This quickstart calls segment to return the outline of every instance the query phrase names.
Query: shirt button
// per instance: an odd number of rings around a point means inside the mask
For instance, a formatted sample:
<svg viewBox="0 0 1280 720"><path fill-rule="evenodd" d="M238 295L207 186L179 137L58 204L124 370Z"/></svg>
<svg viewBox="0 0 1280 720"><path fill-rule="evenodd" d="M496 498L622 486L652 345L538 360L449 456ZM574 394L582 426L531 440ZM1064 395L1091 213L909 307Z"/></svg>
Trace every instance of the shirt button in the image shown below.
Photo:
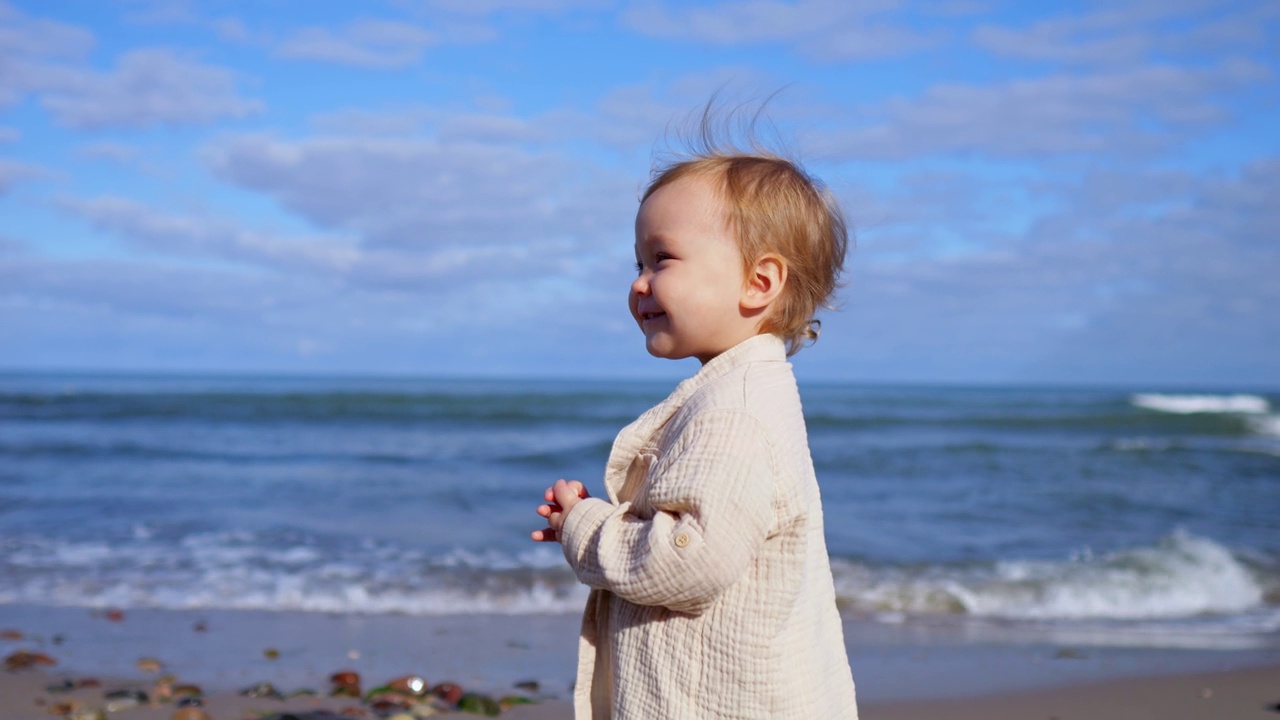
<svg viewBox="0 0 1280 720"><path fill-rule="evenodd" d="M682 532L676 535L674 539L675 545L679 548L683 548L689 545L690 539L688 534Z"/></svg>

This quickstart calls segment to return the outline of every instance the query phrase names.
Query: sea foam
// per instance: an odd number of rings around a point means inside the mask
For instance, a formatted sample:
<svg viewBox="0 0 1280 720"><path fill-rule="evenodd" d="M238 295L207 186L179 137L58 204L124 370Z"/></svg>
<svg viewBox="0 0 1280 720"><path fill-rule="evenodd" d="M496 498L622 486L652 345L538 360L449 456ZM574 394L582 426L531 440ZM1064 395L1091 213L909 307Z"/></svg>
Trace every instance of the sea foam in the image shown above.
<svg viewBox="0 0 1280 720"><path fill-rule="evenodd" d="M1131 402L1134 406L1156 411L1180 414L1211 413L1254 414L1264 414L1269 412L1270 405L1267 399L1260 396L1247 394L1218 395L1198 394L1136 394L1131 397Z"/></svg>
<svg viewBox="0 0 1280 720"><path fill-rule="evenodd" d="M838 597L846 607L869 613L944 614L1027 620L1147 620L1189 618L1207 615L1230 615L1261 607L1265 598L1264 582L1226 548L1212 540L1177 531L1151 547L1141 547L1095 556L1087 553L1065 561L1009 560L979 565L875 568L855 563L835 562Z"/></svg>

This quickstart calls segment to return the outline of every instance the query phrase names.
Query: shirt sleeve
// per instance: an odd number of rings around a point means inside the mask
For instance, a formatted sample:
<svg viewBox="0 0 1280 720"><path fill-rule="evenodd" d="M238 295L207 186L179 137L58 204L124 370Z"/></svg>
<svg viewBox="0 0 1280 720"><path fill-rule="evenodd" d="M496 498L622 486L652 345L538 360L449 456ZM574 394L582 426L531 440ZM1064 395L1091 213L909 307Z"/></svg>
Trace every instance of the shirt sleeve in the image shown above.
<svg viewBox="0 0 1280 720"><path fill-rule="evenodd" d="M638 516L629 502L616 506L596 498L583 499L567 516L561 539L567 560L581 581L591 587L609 591L635 604L663 606L679 612L698 613L710 606L720 594L746 574L772 528L775 489L772 452L767 434L753 416L739 409L704 412L690 421L649 473L647 495L653 514L649 519Z"/></svg>

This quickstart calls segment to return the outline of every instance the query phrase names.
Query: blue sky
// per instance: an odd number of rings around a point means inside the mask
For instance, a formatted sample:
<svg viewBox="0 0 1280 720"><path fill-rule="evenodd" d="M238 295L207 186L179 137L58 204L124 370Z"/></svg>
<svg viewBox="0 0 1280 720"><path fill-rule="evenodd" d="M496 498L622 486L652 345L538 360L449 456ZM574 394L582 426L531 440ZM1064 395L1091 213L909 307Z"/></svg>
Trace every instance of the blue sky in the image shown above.
<svg viewBox="0 0 1280 720"><path fill-rule="evenodd" d="M1280 8L1274 1L1038 3L823 0L690 3L593 0L393 0L366 2L0 1L0 368L505 376L678 377L695 367L649 358L626 309L634 213L654 155L675 143L670 130L717 92L731 105L779 93L768 108L780 137L840 197L857 235L838 312L825 314L823 338L795 358L801 377L855 381L1280 386L1280 132L1277 120Z"/></svg>

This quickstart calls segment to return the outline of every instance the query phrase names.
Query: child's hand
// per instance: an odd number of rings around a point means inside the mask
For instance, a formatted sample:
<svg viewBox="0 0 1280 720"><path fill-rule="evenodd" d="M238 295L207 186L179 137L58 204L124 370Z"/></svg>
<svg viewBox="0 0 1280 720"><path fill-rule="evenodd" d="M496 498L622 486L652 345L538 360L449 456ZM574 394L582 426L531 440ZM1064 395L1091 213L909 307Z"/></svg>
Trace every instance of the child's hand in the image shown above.
<svg viewBox="0 0 1280 720"><path fill-rule="evenodd" d="M537 513L548 520L548 528L532 532L531 536L533 540L543 542L553 542L557 541L567 515L580 499L590 497L583 484L578 481L568 481L561 479L545 490L544 497L546 503L537 507Z"/></svg>

